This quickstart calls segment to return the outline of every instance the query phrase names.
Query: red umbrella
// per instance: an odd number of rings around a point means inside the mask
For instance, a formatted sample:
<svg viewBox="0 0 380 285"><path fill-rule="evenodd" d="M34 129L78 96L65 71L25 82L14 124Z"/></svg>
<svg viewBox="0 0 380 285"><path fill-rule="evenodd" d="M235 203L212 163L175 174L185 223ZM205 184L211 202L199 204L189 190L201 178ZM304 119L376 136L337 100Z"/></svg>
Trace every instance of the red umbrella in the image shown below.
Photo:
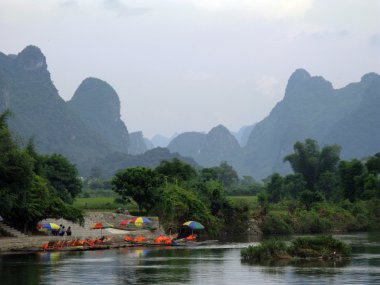
<svg viewBox="0 0 380 285"><path fill-rule="evenodd" d="M120 225L122 226L126 226L129 222L129 220L125 220L121 222Z"/></svg>
<svg viewBox="0 0 380 285"><path fill-rule="evenodd" d="M109 223L103 222L98 222L94 224L91 227L91 229L101 229L101 235L102 233L102 229L107 228L113 228L113 225Z"/></svg>

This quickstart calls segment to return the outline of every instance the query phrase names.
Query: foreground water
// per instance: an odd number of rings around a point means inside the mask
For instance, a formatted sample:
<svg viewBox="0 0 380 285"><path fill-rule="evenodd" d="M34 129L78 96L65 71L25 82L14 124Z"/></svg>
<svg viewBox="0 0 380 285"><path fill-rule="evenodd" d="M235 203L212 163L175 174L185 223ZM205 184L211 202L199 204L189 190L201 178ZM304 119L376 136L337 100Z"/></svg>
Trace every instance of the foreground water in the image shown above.
<svg viewBox="0 0 380 285"><path fill-rule="evenodd" d="M252 243L227 243L220 245L191 248L130 248L100 251L24 254L0 255L0 284L138 284L283 284L380 284L380 234L359 234L336 236L340 239L350 243L353 247L353 257L350 261L336 262L304 262L296 264L250 264L242 263L240 259L240 249Z"/></svg>

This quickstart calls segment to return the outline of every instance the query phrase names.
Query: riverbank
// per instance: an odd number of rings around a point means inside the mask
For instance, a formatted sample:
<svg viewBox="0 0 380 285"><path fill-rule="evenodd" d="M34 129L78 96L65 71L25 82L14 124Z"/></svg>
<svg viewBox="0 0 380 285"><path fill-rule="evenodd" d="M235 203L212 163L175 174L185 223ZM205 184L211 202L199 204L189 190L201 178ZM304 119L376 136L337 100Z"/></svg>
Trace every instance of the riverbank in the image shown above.
<svg viewBox="0 0 380 285"><path fill-rule="evenodd" d="M82 226L63 219L46 219L40 222L43 223L53 223L65 225L66 227L70 226L72 230L72 236L63 235L64 237L48 235L48 233L31 234L21 237L0 237L0 253L8 252L22 248L33 247L40 247L44 244L50 241L65 241L75 239L81 239L94 238L102 236L106 236L111 237L114 242L119 242L124 240L125 236L129 236L134 237L143 236L147 239L152 239L157 236L164 233L159 224L158 217L148 217L152 222L148 228L144 228L131 230L123 230L119 223L125 220L130 220L134 217L132 216L124 214L104 212L87 212L84 218L84 223ZM99 229L91 230L91 225L98 221L106 222L112 224L118 228Z"/></svg>

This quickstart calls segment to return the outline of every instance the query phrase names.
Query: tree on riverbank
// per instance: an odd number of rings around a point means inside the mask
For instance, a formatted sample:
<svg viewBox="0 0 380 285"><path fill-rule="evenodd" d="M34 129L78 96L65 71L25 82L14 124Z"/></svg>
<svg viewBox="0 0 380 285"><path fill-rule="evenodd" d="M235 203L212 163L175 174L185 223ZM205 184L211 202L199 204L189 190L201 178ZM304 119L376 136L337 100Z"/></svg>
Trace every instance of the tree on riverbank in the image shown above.
<svg viewBox="0 0 380 285"><path fill-rule="evenodd" d="M262 215L262 208L257 209L256 216L264 233L273 234L306 233L311 232L315 233L336 230L348 231L380 229L380 211L377 206L380 202L380 153L362 160L354 159L350 161L339 161L340 146L326 146L321 149L316 141L307 138L304 143L296 142L294 146L294 153L286 156L283 161L290 161L295 173L284 177L277 173L266 179L263 194L267 195L270 204L265 210L266 215Z"/></svg>
<svg viewBox="0 0 380 285"><path fill-rule="evenodd" d="M76 174L74 166L69 163L66 159L60 156L60 161L65 161L64 166L60 168L60 174L70 178L67 183L61 177L54 179L48 175L46 169L52 168L47 161L54 159L55 155L49 156L41 156L35 152L32 142L30 142L24 150L13 140L6 121L11 112L7 111L0 115L0 159L0 215L5 218L7 222L11 224L15 227L25 231L36 228L37 222L45 218L50 217L59 218L63 217L73 221L81 221L83 217L81 212L69 204L64 202L60 197L65 186L72 185L72 181L80 181ZM75 193L71 193L73 198L80 191L81 185L77 183ZM66 171L70 169L73 171Z"/></svg>

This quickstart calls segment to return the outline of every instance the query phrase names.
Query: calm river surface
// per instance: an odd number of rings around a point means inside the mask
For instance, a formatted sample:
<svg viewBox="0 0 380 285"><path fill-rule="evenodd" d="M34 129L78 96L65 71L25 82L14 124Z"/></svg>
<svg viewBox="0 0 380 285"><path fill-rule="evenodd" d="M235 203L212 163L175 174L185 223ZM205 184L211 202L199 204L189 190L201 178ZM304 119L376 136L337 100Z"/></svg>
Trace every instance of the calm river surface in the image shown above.
<svg viewBox="0 0 380 285"><path fill-rule="evenodd" d="M254 243L228 243L220 245L191 248L132 248L99 251L79 252L0 255L0 284L90 284L186 284L331 284L380 284L380 234L362 234L343 235L335 237L350 243L353 247L354 256L351 260L337 263L311 262L303 262L299 264L272 264L252 265L240 262L240 249Z"/></svg>

